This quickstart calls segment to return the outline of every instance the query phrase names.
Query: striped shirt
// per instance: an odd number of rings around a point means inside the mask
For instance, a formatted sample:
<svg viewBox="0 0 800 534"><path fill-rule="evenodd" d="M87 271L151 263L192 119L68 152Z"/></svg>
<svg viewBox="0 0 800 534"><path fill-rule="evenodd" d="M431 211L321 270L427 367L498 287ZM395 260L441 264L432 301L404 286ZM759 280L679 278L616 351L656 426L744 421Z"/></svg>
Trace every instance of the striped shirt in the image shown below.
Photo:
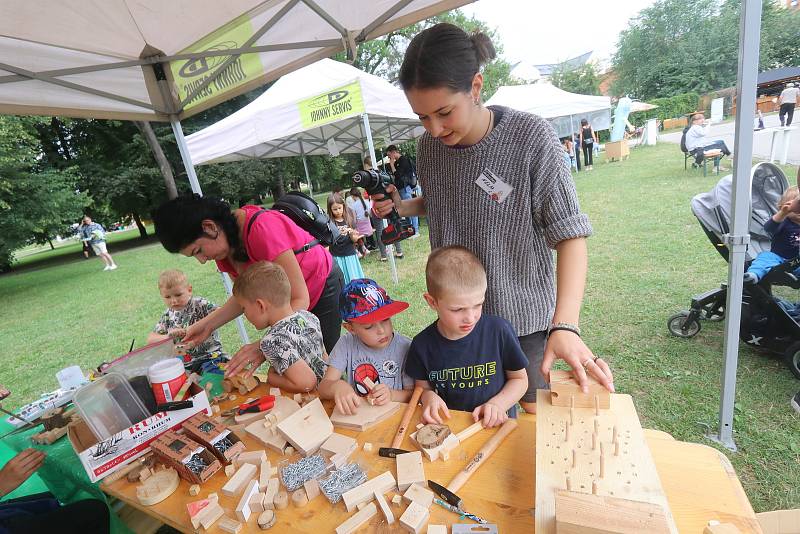
<svg viewBox="0 0 800 534"><path fill-rule="evenodd" d="M591 235L592 229L587 216L580 211L574 183L558 139L547 121L537 116L507 108L498 108L502 116L489 135L475 145L456 148L446 146L426 132L419 141L417 155L419 181L424 193L432 248L450 245L462 245L474 252L482 262L487 272L488 287L484 308L486 313L501 316L510 322L519 336L548 329L555 305L555 281L552 249L561 241ZM495 200L475 182L481 179L500 180L513 188L501 203Z"/></svg>

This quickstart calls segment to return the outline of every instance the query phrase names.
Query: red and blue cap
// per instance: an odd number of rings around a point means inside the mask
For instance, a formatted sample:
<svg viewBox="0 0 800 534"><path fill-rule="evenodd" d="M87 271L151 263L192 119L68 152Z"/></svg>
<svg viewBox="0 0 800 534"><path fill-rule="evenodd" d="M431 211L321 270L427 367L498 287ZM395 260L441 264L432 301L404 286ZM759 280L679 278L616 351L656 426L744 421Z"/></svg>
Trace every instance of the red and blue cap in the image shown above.
<svg viewBox="0 0 800 534"><path fill-rule="evenodd" d="M373 323L387 319L407 309L409 305L407 302L395 301L390 298L384 289L370 278L352 279L343 289L339 297L339 311L343 321L358 323Z"/></svg>

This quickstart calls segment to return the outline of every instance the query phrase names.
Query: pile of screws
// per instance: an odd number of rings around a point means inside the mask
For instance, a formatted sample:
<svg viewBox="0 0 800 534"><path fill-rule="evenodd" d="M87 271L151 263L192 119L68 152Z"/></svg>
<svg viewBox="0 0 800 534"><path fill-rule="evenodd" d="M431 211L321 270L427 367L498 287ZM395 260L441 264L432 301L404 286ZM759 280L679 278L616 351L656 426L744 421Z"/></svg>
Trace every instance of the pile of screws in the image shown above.
<svg viewBox="0 0 800 534"><path fill-rule="evenodd" d="M292 464L288 464L282 468L280 473L282 481L288 491L293 491L299 488L306 482L319 477L324 474L326 470L324 459L319 455L314 455L300 460Z"/></svg>
<svg viewBox="0 0 800 534"><path fill-rule="evenodd" d="M222 454L224 455L225 452L233 446L232 441L226 437L219 440L213 444L213 447Z"/></svg>
<svg viewBox="0 0 800 534"><path fill-rule="evenodd" d="M347 491L367 481L367 476L358 464L352 463L333 471L329 477L318 481L320 489L325 496L332 504L336 504L341 499L341 495Z"/></svg>
<svg viewBox="0 0 800 534"><path fill-rule="evenodd" d="M200 475L208 466L204 459L198 454L193 454L185 464L187 468L195 474Z"/></svg>

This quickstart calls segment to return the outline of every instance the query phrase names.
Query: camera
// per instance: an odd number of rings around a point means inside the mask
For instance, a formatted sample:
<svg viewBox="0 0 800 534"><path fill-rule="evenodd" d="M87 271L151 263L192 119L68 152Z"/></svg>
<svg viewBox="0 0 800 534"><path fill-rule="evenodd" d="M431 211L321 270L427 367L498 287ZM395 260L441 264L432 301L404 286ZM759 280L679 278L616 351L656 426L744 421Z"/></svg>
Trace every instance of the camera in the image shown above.
<svg viewBox="0 0 800 534"><path fill-rule="evenodd" d="M393 183L391 176L385 172L373 170L360 170L355 172L352 178L353 185L364 188L371 197L374 195L383 195L388 198L390 196L385 189ZM381 233L381 239L384 244L390 244L412 236L415 234L413 226L408 219L399 215L395 207L393 207L387 218L389 222L385 229Z"/></svg>

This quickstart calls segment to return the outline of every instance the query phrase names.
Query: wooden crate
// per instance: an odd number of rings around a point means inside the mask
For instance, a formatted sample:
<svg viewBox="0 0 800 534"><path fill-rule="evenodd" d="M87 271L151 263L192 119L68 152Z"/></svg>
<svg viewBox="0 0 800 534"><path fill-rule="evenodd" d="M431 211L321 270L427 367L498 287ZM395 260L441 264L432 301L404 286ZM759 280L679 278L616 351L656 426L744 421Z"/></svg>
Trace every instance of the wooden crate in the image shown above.
<svg viewBox="0 0 800 534"><path fill-rule="evenodd" d="M613 142L607 142L605 145L605 154L606 161L628 159L630 152L629 145L627 140L623 139L624 140Z"/></svg>

